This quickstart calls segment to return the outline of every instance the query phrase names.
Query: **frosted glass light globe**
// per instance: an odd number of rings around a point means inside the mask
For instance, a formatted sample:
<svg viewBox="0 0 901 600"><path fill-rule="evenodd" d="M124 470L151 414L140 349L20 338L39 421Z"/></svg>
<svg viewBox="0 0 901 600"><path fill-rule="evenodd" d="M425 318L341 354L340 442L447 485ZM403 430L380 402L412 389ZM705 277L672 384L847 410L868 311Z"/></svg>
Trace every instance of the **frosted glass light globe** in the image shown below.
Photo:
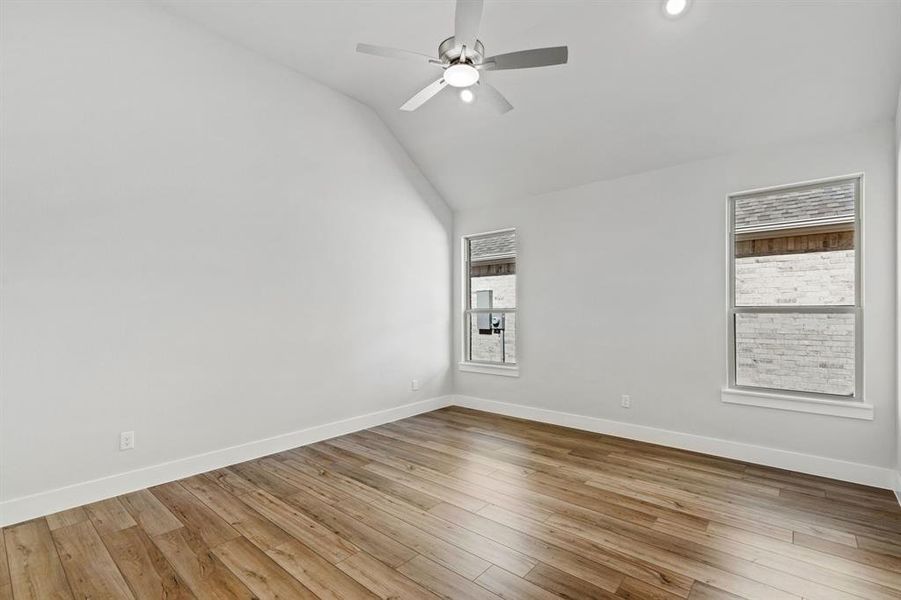
<svg viewBox="0 0 901 600"><path fill-rule="evenodd" d="M476 83L479 78L479 73L477 69L471 65L459 63L450 66L444 72L444 79L450 86L460 88L468 87Z"/></svg>

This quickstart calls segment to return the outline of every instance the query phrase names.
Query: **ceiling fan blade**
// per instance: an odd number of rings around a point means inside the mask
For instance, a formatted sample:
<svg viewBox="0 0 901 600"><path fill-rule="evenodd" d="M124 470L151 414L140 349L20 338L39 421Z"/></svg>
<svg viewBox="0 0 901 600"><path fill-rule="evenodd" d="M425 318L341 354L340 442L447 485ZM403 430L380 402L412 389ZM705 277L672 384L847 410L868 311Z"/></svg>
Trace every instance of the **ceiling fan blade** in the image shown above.
<svg viewBox="0 0 901 600"><path fill-rule="evenodd" d="M430 62L440 66L441 62L437 59L427 55L415 52L399 49L381 46L362 43L358 43L356 47L357 52L390 58L420 62Z"/></svg>
<svg viewBox="0 0 901 600"><path fill-rule="evenodd" d="M470 49L474 48L483 9L483 0L457 0L456 4L455 21L455 29L454 34L456 45L464 45Z"/></svg>
<svg viewBox="0 0 901 600"><path fill-rule="evenodd" d="M520 69L549 66L568 63L568 46L560 46L519 51L494 56L485 59L482 64L485 70L497 70Z"/></svg>
<svg viewBox="0 0 901 600"><path fill-rule="evenodd" d="M508 112L514 108L505 97L495 88L490 84L484 81L480 81L478 85L479 91L479 99L488 103L501 114Z"/></svg>
<svg viewBox="0 0 901 600"><path fill-rule="evenodd" d="M400 110L407 111L414 111L427 101L433 97L446 87L448 83L442 78L430 84L418 92L399 108Z"/></svg>

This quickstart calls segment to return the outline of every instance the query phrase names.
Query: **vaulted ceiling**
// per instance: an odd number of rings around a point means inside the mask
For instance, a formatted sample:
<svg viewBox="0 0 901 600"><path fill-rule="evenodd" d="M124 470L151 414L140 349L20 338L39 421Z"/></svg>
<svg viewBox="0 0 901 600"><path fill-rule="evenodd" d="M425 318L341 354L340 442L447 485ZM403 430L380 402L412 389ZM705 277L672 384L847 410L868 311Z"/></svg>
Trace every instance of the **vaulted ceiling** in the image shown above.
<svg viewBox="0 0 901 600"><path fill-rule="evenodd" d="M372 106L381 116L450 205L456 209L512 199L749 148L847 131L893 116L901 77L901 0L844 2L696 0L681 19L665 19L658 0L588 1L554 0L520 2L487 0L479 36L489 55L533 47L569 44L569 65L538 69L489 73L490 80L516 108L501 117L477 101L466 105L449 89L412 114L396 110L408 97L441 75L434 67L355 53L356 42L380 44L436 55L438 42L453 34L454 0L279 1L159 0L165 8Z"/></svg>

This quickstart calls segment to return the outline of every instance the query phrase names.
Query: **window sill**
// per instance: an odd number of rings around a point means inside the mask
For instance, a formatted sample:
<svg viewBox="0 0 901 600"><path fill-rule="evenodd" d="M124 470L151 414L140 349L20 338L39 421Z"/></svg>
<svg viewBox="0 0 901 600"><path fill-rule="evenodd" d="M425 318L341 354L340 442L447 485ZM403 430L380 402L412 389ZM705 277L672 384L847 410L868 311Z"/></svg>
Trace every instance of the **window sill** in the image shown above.
<svg viewBox="0 0 901 600"><path fill-rule="evenodd" d="M782 394L725 388L721 392L721 398L724 403L763 407L780 410L809 413L865 420L873 420L873 405L858 401L847 401L813 398L788 394Z"/></svg>
<svg viewBox="0 0 901 600"><path fill-rule="evenodd" d="M459 362L459 371L487 374L498 375L510 377L519 377L519 366L497 365L467 362Z"/></svg>

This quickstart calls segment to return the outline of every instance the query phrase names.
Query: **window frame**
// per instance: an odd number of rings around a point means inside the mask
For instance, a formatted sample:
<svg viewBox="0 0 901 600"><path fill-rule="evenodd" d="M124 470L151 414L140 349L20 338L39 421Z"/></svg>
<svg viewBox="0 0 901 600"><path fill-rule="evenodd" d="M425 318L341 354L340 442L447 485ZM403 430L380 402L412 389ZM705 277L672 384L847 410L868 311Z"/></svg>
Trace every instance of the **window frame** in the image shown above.
<svg viewBox="0 0 901 600"><path fill-rule="evenodd" d="M518 377L519 373L519 358L520 326L518 310L519 298L519 231L514 227L471 234L461 235L461 260L462 296L461 301L462 309L460 313L462 333L461 356L458 367L462 371ZM479 309L471 307L470 246L469 242L474 239L489 237L508 232L513 232L515 236L514 241L516 264L516 280L514 284L516 303L515 307ZM470 321L473 315L486 313L513 313L516 317L517 361L513 363L471 360L468 352L471 336L471 325Z"/></svg>
<svg viewBox="0 0 901 600"><path fill-rule="evenodd" d="M728 246L727 287L728 298L727 327L727 351L728 361L727 388L723 390L723 402L764 406L781 409L872 419L872 406L864 403L864 292L863 269L864 240L863 221L864 193L864 173L844 175L743 191L729 194L727 198L727 242ZM855 257L855 277L854 304L838 305L746 306L736 305L735 288L735 207L737 199L846 181L855 181L854 243ZM736 383L737 364L735 330L736 314L854 314L855 339L855 379L854 392L852 396L742 385ZM857 414L856 408L864 409L865 413ZM805 406L792 406L797 402Z"/></svg>

